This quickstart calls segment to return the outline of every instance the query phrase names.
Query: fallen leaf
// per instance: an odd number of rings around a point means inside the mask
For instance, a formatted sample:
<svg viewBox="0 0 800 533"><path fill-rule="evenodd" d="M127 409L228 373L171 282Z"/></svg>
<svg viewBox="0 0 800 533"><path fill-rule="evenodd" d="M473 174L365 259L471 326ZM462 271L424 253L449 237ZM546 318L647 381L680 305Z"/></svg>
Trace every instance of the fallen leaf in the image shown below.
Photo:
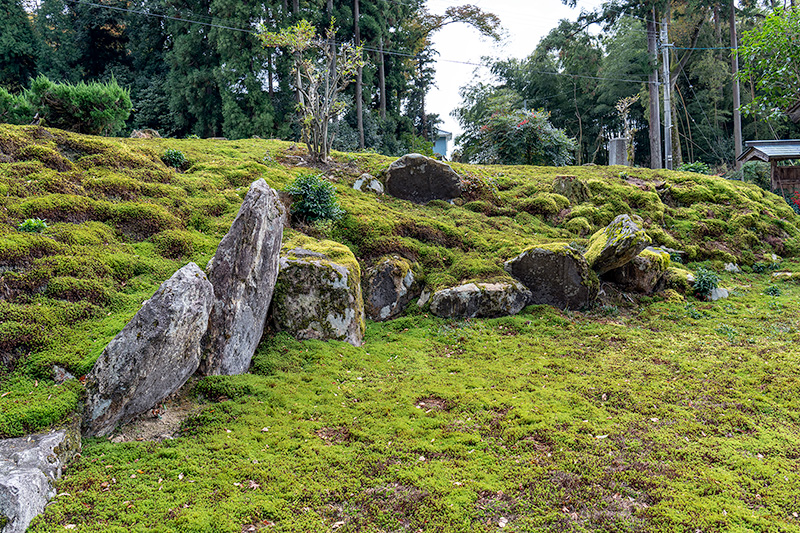
<svg viewBox="0 0 800 533"><path fill-rule="evenodd" d="M608 434L604 434L606 435L596 435L595 438L598 439L604 439L608 437Z"/></svg>
<svg viewBox="0 0 800 533"><path fill-rule="evenodd" d="M10 390L9 392L6 392L1 395L0 394L0 398L4 397L10 394Z"/></svg>

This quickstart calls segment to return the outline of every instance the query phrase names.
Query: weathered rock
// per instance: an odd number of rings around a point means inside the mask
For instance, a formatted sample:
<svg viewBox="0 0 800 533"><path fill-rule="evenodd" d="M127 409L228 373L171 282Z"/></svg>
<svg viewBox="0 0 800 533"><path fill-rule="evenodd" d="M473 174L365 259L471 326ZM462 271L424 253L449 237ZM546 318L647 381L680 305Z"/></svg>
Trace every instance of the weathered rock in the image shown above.
<svg viewBox="0 0 800 533"><path fill-rule="evenodd" d="M563 309L579 309L589 306L597 297L599 282L582 255L566 244L556 243L529 248L515 258L504 263L504 269L531 291L532 295L528 303L533 304L544 304Z"/></svg>
<svg viewBox="0 0 800 533"><path fill-rule="evenodd" d="M208 375L232 375L246 373L263 332L278 273L278 265L285 218L285 209L276 191L269 187L262 178L252 184L229 231L221 241L207 269L209 278L214 288L215 302L203 344L203 360L200 366L201 373Z"/></svg>
<svg viewBox="0 0 800 533"><path fill-rule="evenodd" d="M693 274L687 270L673 266L670 266L664 273L659 280L655 289L657 291L672 289L684 294L692 290L695 279Z"/></svg>
<svg viewBox="0 0 800 533"><path fill-rule="evenodd" d="M363 289L365 313L368 318L377 321L382 321L391 319L401 315L408 303L421 294L421 286L414 272L414 265L406 259L398 256L391 256L383 259L365 272L362 285Z"/></svg>
<svg viewBox="0 0 800 533"><path fill-rule="evenodd" d="M722 299L729 298L729 290L722 288L715 288L710 292L709 299L712 301L716 301Z"/></svg>
<svg viewBox="0 0 800 533"><path fill-rule="evenodd" d="M354 189L363 192L370 192L378 194L384 194L384 187L380 180L367 173L363 173L356 181L353 186Z"/></svg>
<svg viewBox="0 0 800 533"><path fill-rule="evenodd" d="M651 240L643 229L641 229L642 219L637 216L619 215L607 226L597 232L590 238L585 256L590 267L600 275L624 265L629 262L650 244Z"/></svg>
<svg viewBox="0 0 800 533"><path fill-rule="evenodd" d="M741 270L737 264L733 263L727 263L724 265L724 269L726 272L733 273L741 273Z"/></svg>
<svg viewBox="0 0 800 533"><path fill-rule="evenodd" d="M155 129L144 128L146 129L138 130L134 129L131 134L129 138L137 138L146 139L161 138L160 134Z"/></svg>
<svg viewBox="0 0 800 533"><path fill-rule="evenodd" d="M663 249L648 247L630 261L621 267L610 271L603 275L603 279L613 282L623 290L649 294L654 291L662 275L670 265L670 255Z"/></svg>
<svg viewBox="0 0 800 533"><path fill-rule="evenodd" d="M152 297L143 303L142 307L122 330L106 347L86 379L87 399L84 414L84 430L87 435L108 435L117 424L125 423L137 415L150 409L183 385L199 366L201 351L200 342L206 330L213 301L213 286L195 263L189 263L164 282Z"/></svg>
<svg viewBox="0 0 800 533"><path fill-rule="evenodd" d="M336 262L329 255L298 248L282 252L280 267L272 308L272 324L276 330L288 332L298 339L341 340L359 346L363 343L364 327L364 306L361 289L359 265L352 254L345 246L338 243L322 241L339 252Z"/></svg>
<svg viewBox="0 0 800 533"><path fill-rule="evenodd" d="M462 318L485 317L490 318L517 314L526 306L532 295L530 291L516 281L492 283L471 283L437 291L431 299L430 311L437 316L447 318Z"/></svg>
<svg viewBox="0 0 800 533"><path fill-rule="evenodd" d="M41 513L50 499L55 496L54 483L61 475L64 468L80 450L81 440L78 422L65 429L18 438L0 440L0 532L5 533L23 533L34 517Z"/></svg>
<svg viewBox="0 0 800 533"><path fill-rule="evenodd" d="M411 201L419 204L423 204L435 199L450 200L460 197L462 193L461 180L459 176L449 165L420 154L407 154L392 163L386 171L386 192L395 197Z"/></svg>
<svg viewBox="0 0 800 533"><path fill-rule="evenodd" d="M590 198L590 193L586 184L575 176L565 175L561 175L555 177L552 187L554 193L567 197L573 204L580 204Z"/></svg>

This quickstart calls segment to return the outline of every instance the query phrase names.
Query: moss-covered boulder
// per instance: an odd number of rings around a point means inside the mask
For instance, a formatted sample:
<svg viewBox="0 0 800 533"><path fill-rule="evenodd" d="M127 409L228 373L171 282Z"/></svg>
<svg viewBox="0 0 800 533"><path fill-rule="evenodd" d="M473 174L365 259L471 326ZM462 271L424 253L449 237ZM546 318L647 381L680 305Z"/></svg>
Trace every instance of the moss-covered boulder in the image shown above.
<svg viewBox="0 0 800 533"><path fill-rule="evenodd" d="M602 278L616 284L623 290L649 294L654 291L662 275L670 266L670 256L668 252L660 248L648 247L630 261L621 267L607 272Z"/></svg>
<svg viewBox="0 0 800 533"><path fill-rule="evenodd" d="M367 269L364 275L363 286L364 303L366 316L372 320L379 321L389 320L401 315L408 303L420 295L422 287L420 280L419 266L400 256L395 255L383 258L372 267Z"/></svg>
<svg viewBox="0 0 800 533"><path fill-rule="evenodd" d="M693 274L689 270L673 266L671 266L665 270L656 287L656 291L665 290L674 290L682 293L686 293L692 290L695 279Z"/></svg>
<svg viewBox="0 0 800 533"><path fill-rule="evenodd" d="M619 215L607 226L597 232L590 238L585 256L586 260L591 268L601 275L609 271L623 266L635 257L652 242L643 228L643 222L641 218L635 215Z"/></svg>
<svg viewBox="0 0 800 533"><path fill-rule="evenodd" d="M394 197L407 200L419 204L423 204L433 200L450 200L460 197L462 193L461 178L449 165L420 154L407 154L392 163L386 171L386 192Z"/></svg>
<svg viewBox="0 0 800 533"><path fill-rule="evenodd" d="M430 310L434 315L446 318L463 318L484 317L491 318L518 314L527 304L531 297L531 292L521 284L513 280L492 283L470 283L438 291L431 297Z"/></svg>
<svg viewBox="0 0 800 533"><path fill-rule="evenodd" d="M81 439L78 420L63 429L16 438L0 440L0 530L4 533L23 533L35 516L41 513L50 499L56 495L54 484L61 476L63 469L81 449Z"/></svg>
<svg viewBox="0 0 800 533"><path fill-rule="evenodd" d="M560 175L555 177L552 187L554 193L561 195L569 199L571 203L576 205L587 201L590 197L590 191L586 184L575 176L567 175Z"/></svg>
<svg viewBox="0 0 800 533"><path fill-rule="evenodd" d="M589 267L583 256L567 244L556 243L531 247L504 264L505 270L532 292L528 303L549 305L562 309L579 309L587 307L596 299L599 287L599 280Z"/></svg>
<svg viewBox="0 0 800 533"><path fill-rule="evenodd" d="M295 237L285 244L281 252L280 269L273 298L271 326L278 331L286 331L298 339L341 340L357 346L362 345L365 326L360 267L354 256L345 245L331 241L319 241L303 236ZM301 246L291 247L299 242Z"/></svg>

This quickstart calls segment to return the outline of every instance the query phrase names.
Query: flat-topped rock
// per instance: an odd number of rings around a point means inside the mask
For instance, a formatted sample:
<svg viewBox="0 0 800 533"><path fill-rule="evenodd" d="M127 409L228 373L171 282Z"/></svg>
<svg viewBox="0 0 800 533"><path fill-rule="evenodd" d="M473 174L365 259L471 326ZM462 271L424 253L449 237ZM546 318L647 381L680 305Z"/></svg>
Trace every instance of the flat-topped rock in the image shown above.
<svg viewBox="0 0 800 533"><path fill-rule="evenodd" d="M518 282L514 281L490 283L470 283L438 291L432 296L430 306L431 313L437 316L447 318L466 318L481 317L492 318L517 314L522 310L531 298L531 292Z"/></svg>
<svg viewBox="0 0 800 533"><path fill-rule="evenodd" d="M579 309L587 307L596 299L599 287L597 276L592 272L583 256L567 244L556 243L531 247L504 264L505 270L524 285L532 293L528 303L549 305L562 309Z"/></svg>
<svg viewBox="0 0 800 533"><path fill-rule="evenodd" d="M436 199L449 201L462 196L461 178L449 165L423 155L412 153L403 156L391 164L386 171L385 190L389 195L416 203L423 204Z"/></svg>

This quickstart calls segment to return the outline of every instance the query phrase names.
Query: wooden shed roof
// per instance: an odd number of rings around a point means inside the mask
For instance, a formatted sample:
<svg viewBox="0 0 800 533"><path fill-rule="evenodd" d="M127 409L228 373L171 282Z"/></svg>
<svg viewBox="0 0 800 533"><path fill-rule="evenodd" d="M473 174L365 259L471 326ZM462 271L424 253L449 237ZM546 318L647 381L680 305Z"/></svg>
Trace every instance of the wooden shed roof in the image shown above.
<svg viewBox="0 0 800 533"><path fill-rule="evenodd" d="M791 140L763 141L747 141L745 150L736 160L744 162L754 159L758 159L767 162L778 161L790 159L800 159L800 139L789 139Z"/></svg>

